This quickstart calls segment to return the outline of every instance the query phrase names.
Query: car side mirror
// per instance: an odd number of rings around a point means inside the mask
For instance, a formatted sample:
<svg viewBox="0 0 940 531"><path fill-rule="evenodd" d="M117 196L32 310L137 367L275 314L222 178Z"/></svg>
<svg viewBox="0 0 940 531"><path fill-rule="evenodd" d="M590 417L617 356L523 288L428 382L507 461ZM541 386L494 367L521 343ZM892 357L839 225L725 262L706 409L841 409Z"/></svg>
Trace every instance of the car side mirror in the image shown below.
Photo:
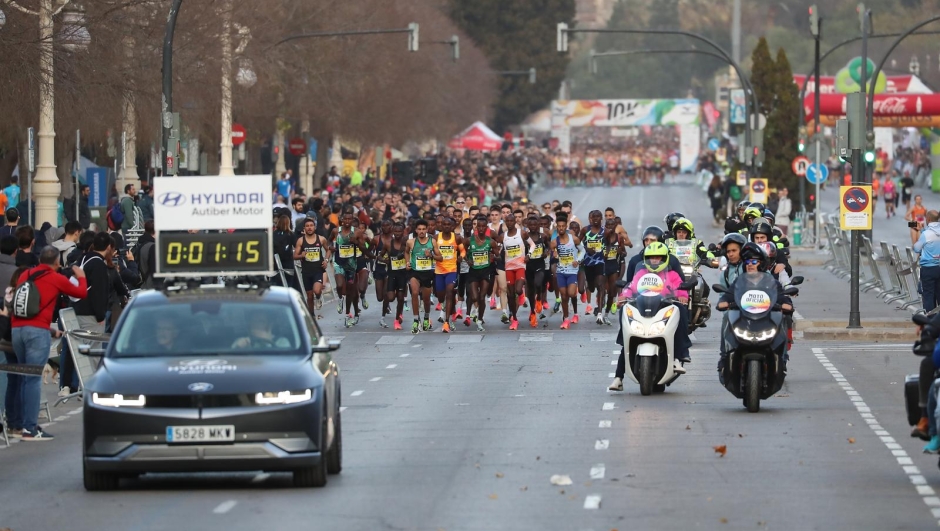
<svg viewBox="0 0 940 531"><path fill-rule="evenodd" d="M82 344L78 346L78 352L83 355L91 357L96 357L101 358L105 353L105 349L99 348L93 349L90 345L86 344Z"/></svg>
<svg viewBox="0 0 940 531"><path fill-rule="evenodd" d="M784 295L789 296L798 295L799 291L800 290L796 287L791 287L793 286L786 288L783 292Z"/></svg>
<svg viewBox="0 0 940 531"><path fill-rule="evenodd" d="M716 292L722 294L727 293L730 291L729 290L720 284L715 284L712 286L712 290Z"/></svg>
<svg viewBox="0 0 940 531"><path fill-rule="evenodd" d="M328 339L324 337L321 337L318 343L313 347L312 351L315 353L322 353L335 351L339 349L342 341L338 339Z"/></svg>
<svg viewBox="0 0 940 531"><path fill-rule="evenodd" d="M800 285L804 282L804 277L802 276L794 276L790 281L790 285L797 286L795 285Z"/></svg>

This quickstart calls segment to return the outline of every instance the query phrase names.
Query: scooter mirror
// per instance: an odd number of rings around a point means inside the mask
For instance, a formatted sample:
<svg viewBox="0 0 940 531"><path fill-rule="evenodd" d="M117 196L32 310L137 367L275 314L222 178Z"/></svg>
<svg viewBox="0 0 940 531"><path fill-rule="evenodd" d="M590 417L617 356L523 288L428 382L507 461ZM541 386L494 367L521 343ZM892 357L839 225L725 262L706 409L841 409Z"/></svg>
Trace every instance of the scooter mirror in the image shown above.
<svg viewBox="0 0 940 531"><path fill-rule="evenodd" d="M799 291L799 289L791 286L791 287L786 288L783 292L785 296L791 296L798 295Z"/></svg>
<svg viewBox="0 0 940 531"><path fill-rule="evenodd" d="M711 289L717 293L722 293L720 294L728 293L728 289L723 286L720 284L714 284Z"/></svg>
<svg viewBox="0 0 940 531"><path fill-rule="evenodd" d="M804 280L804 276L796 276L791 279L790 284L794 286L802 284Z"/></svg>
<svg viewBox="0 0 940 531"><path fill-rule="evenodd" d="M697 280L695 279L691 279L684 282L679 285L679 289L686 291L687 291L691 290L695 288L697 284Z"/></svg>
<svg viewBox="0 0 940 531"><path fill-rule="evenodd" d="M924 326L930 323L930 318L925 314L922 313L912 314L912 320L916 325Z"/></svg>

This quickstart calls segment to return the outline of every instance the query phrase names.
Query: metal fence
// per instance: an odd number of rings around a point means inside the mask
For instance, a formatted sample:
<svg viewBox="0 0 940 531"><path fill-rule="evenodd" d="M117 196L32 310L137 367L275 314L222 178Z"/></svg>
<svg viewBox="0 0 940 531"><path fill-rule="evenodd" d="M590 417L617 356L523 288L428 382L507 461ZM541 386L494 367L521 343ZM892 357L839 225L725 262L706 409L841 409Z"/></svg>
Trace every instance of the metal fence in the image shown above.
<svg viewBox="0 0 940 531"><path fill-rule="evenodd" d="M916 254L909 246L902 251L895 245L881 241L876 249L869 238L863 235L859 249L859 281L860 291L873 293L887 304L895 304L900 308L908 309L914 312L922 311L922 303L920 291L920 268ZM842 279L850 278L850 262L851 258L850 233L840 229L836 213L822 216L821 235L825 236L827 249L832 257L824 266Z"/></svg>

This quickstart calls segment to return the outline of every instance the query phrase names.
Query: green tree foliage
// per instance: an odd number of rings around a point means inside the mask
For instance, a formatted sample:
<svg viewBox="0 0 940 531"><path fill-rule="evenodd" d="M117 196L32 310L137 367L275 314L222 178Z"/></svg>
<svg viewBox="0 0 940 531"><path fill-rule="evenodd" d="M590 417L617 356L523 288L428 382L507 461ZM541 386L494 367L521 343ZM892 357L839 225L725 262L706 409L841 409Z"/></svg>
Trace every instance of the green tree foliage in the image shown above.
<svg viewBox="0 0 940 531"><path fill-rule="evenodd" d="M525 71L534 66L537 70L537 84L531 85L526 76L504 76L499 81L500 96L494 108L494 129L500 134L507 127L521 122L530 114L547 106L557 95L558 87L564 78L569 59L566 55L558 53L556 47L556 23L566 21L573 26L575 0L532 0L508 2L501 0L449 0L450 16L485 53L494 71ZM468 78L467 83L475 82Z"/></svg>
<svg viewBox="0 0 940 531"><path fill-rule="evenodd" d="M798 89L792 81L792 70L785 51L780 47L773 65L774 71L775 98L773 107L769 115L764 138L766 153L762 174L769 178L772 187L786 187L791 190L792 198L799 204L798 192L799 178L792 173L791 166L792 159L797 156L799 102L798 97Z"/></svg>
<svg viewBox="0 0 940 531"><path fill-rule="evenodd" d="M773 109L777 90L777 76L773 59L766 39L761 37L751 56L751 67L750 80L757 98L758 111L768 117Z"/></svg>

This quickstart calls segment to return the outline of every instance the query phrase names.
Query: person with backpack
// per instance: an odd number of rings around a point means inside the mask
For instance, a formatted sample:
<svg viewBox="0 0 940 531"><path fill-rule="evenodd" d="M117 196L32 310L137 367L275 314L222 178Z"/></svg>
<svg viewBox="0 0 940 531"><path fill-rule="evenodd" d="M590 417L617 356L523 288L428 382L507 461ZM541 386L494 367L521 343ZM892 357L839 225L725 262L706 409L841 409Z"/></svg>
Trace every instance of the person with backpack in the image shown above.
<svg viewBox="0 0 940 531"><path fill-rule="evenodd" d="M134 184L127 184L124 189L124 195L120 200L118 204L122 219L119 224L116 219L112 219L116 225L115 230L120 229L122 234L126 235L126 231L134 227L135 222L136 194L136 190Z"/></svg>
<svg viewBox="0 0 940 531"><path fill-rule="evenodd" d="M43 367L48 360L51 343L50 329L56 302L61 294L83 299L86 295L87 287L84 271L73 266L74 281L59 274L60 260L59 251L49 245L40 252L40 265L25 271L19 277L17 287L13 295L13 308L11 322L13 347L18 363ZM42 430L38 423L41 395L41 376L21 376L14 382L18 389L14 390L14 396L19 393L19 400L15 400L12 411L8 411L8 423L14 434L20 435L23 441L42 441L54 439L52 435Z"/></svg>
<svg viewBox="0 0 940 531"><path fill-rule="evenodd" d="M76 247L83 230L79 222L75 221L70 221L64 226L65 233L62 238L52 242L51 245L60 251L60 260L62 264L67 264L69 255Z"/></svg>
<svg viewBox="0 0 940 531"><path fill-rule="evenodd" d="M79 266L87 278L86 287L87 296L73 298L73 304L80 329L98 332L104 332L106 315L109 308L108 304L111 282L108 265L111 261L113 253L112 240L109 234L105 232L100 232L95 235L91 251L85 254L80 261Z"/></svg>

